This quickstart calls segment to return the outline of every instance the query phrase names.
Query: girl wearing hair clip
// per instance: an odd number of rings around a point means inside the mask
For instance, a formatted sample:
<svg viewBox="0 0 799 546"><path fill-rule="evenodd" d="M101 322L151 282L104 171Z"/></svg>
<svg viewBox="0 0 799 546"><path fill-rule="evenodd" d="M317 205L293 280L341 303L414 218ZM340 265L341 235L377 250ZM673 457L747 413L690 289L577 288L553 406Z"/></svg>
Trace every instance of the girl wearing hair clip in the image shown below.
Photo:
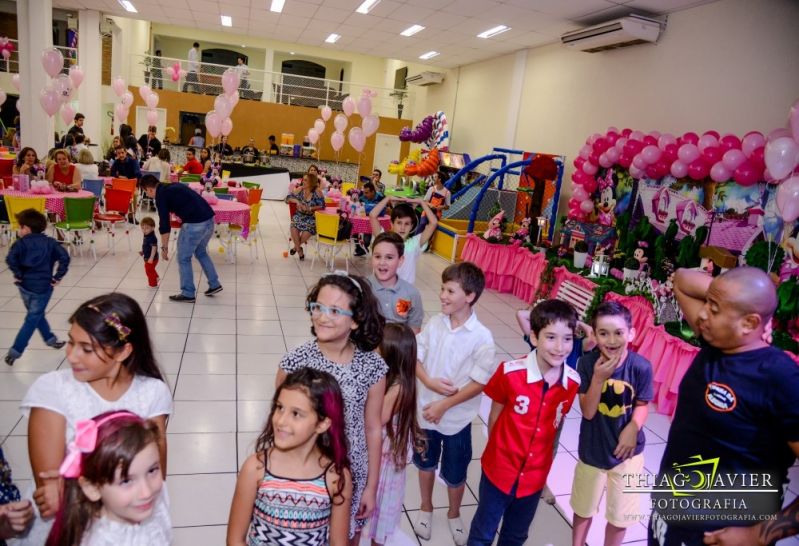
<svg viewBox="0 0 799 546"><path fill-rule="evenodd" d="M173 409L171 393L155 360L144 315L137 302L125 294L113 293L97 297L82 304L69 319L70 327L66 355L70 368L44 374L32 384L21 403L22 414L28 418L29 456L35 484L32 494L38 513L31 531L20 543L40 546L44 543L54 516L60 508L63 480L57 471L67 451L67 446L75 440L77 422L105 412L126 410L152 420L157 430L156 441L162 475L166 477L166 422Z"/></svg>
<svg viewBox="0 0 799 546"><path fill-rule="evenodd" d="M385 387L386 363L374 350L381 341L385 322L379 311L377 302L366 279L338 271L321 278L307 296L306 304L311 320L311 332L315 338L286 354L281 361L276 380L278 388L289 373L307 367L327 372L335 378L341 387L345 403L345 430L349 445L353 486L351 516L349 532L351 545L358 545L361 530L375 506L382 446L382 425L381 416Z"/></svg>
<svg viewBox="0 0 799 546"><path fill-rule="evenodd" d="M159 430L156 424L127 411L118 412L112 411L87 420L77 421L75 438L68 446L67 454L59 469L59 474L64 480L62 503L45 546L165 546L171 543L171 526L168 503L163 491L163 482L158 445Z"/></svg>

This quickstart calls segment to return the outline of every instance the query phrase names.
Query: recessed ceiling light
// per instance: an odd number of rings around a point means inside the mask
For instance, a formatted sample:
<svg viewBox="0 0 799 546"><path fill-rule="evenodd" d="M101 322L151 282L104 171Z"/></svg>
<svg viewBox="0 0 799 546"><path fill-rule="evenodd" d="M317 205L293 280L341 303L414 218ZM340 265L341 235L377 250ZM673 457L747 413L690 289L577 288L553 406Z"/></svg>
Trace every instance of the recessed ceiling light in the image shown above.
<svg viewBox="0 0 799 546"><path fill-rule="evenodd" d="M371 9L377 4L378 4L380 0L364 0L363 2L356 10L357 13L368 14Z"/></svg>
<svg viewBox="0 0 799 546"><path fill-rule="evenodd" d="M137 10L132 3L128 0L119 0L120 5L127 11L133 13L137 13Z"/></svg>
<svg viewBox="0 0 799 546"><path fill-rule="evenodd" d="M430 51L426 53L423 53L425 54L419 56L419 59L426 60L428 60L434 57L439 55L440 53L436 51Z"/></svg>
<svg viewBox="0 0 799 546"><path fill-rule="evenodd" d="M425 29L426 27L416 24L414 24L414 25L406 29L400 33L403 36L409 37L412 36Z"/></svg>
<svg viewBox="0 0 799 546"><path fill-rule="evenodd" d="M271 4L270 11L278 13L282 12L285 2L285 0L272 0Z"/></svg>
<svg viewBox="0 0 799 546"><path fill-rule="evenodd" d="M291 55L295 55L295 52L291 51L290 54Z"/></svg>
<svg viewBox="0 0 799 546"><path fill-rule="evenodd" d="M326 43L335 43L339 40L341 36L337 34L333 33L331 33L325 40Z"/></svg>
<svg viewBox="0 0 799 546"><path fill-rule="evenodd" d="M478 34L477 37L487 39L507 31L510 30L510 27L504 25L500 25L487 30L482 33Z"/></svg>
<svg viewBox="0 0 799 546"><path fill-rule="evenodd" d="M231 16L221 15L221 22L222 26L228 27L232 27L232 20Z"/></svg>

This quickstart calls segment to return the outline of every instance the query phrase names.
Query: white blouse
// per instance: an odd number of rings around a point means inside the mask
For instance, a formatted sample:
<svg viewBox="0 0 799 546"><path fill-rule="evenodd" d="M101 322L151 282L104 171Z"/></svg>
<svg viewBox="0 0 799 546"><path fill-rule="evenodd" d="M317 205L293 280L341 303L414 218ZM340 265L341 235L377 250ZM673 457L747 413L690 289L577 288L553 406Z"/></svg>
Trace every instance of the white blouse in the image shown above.
<svg viewBox="0 0 799 546"><path fill-rule="evenodd" d="M139 524L128 524L101 517L92 524L81 540L80 546L168 546L172 540L172 535L168 496L165 487L158 499L153 513L150 518Z"/></svg>

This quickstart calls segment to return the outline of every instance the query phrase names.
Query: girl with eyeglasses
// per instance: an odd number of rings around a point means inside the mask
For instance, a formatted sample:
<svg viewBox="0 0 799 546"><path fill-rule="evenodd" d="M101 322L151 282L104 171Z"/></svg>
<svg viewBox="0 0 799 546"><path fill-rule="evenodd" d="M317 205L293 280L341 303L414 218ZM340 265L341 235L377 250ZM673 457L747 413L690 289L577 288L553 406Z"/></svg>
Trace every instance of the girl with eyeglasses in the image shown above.
<svg viewBox="0 0 799 546"><path fill-rule="evenodd" d="M374 509L379 477L382 441L382 426L381 417L385 387L385 378L388 368L385 362L374 350L381 341L385 322L379 311L378 304L366 279L338 272L323 277L311 290L305 302L311 318L311 332L315 338L286 354L281 361L276 380L278 388L283 382L287 374L306 367L324 371L332 375L341 387L345 403L345 430L349 445L353 486L351 516L349 535L351 544L358 545L361 530Z"/></svg>

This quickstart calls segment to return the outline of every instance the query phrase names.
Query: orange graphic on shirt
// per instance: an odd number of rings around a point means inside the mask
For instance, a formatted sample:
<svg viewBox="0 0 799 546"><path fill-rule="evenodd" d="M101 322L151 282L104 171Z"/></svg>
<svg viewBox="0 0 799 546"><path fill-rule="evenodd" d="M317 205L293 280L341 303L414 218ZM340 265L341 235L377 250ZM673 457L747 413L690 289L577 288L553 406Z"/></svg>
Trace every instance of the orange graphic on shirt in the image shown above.
<svg viewBox="0 0 799 546"><path fill-rule="evenodd" d="M411 310L412 304L410 300L402 299L397 299L395 303L395 311L398 315L402 317L406 317Z"/></svg>

